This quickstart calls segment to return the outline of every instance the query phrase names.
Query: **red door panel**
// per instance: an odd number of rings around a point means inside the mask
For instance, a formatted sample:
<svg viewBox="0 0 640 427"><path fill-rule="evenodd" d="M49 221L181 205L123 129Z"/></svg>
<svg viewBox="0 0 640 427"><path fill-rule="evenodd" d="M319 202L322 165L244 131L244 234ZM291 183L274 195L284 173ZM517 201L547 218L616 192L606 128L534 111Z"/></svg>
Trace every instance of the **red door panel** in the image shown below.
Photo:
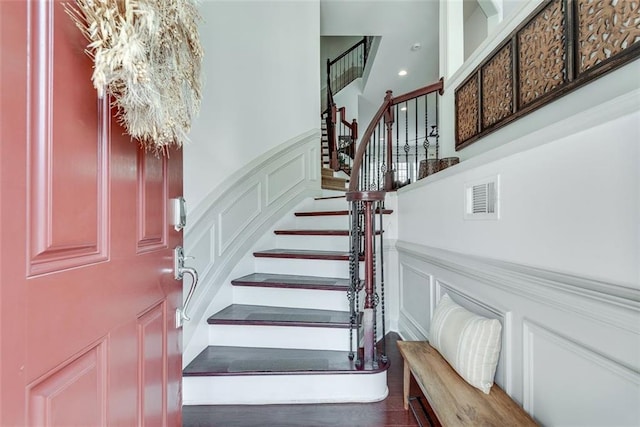
<svg viewBox="0 0 640 427"><path fill-rule="evenodd" d="M0 426L181 425L181 377L180 332L174 325L175 308L181 303L181 284L173 278L173 248L181 244L183 237L168 224L168 201L182 194L182 153L174 150L167 159L140 150L113 118L107 100L99 100L91 84L92 62L83 52L86 42L65 13L60 1L42 0L0 1L0 340Z"/></svg>

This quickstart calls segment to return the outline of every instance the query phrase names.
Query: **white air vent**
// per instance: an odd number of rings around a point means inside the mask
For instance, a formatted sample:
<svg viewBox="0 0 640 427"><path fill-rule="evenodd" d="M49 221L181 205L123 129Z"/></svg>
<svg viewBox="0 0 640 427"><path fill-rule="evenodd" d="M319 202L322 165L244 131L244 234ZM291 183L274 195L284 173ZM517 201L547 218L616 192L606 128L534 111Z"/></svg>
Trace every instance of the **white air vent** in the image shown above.
<svg viewBox="0 0 640 427"><path fill-rule="evenodd" d="M492 220L499 219L499 205L498 190L499 176L495 176L467 184L465 186L465 219L479 219Z"/></svg>

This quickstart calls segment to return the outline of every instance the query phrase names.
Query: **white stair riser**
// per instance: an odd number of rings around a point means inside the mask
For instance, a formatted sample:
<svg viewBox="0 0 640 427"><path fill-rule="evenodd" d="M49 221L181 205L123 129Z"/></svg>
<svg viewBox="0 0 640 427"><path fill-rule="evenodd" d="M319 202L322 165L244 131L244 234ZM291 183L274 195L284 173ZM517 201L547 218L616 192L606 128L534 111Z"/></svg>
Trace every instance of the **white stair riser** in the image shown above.
<svg viewBox="0 0 640 427"><path fill-rule="evenodd" d="M350 229L349 215L328 215L324 216L296 216L296 228L301 229ZM379 215L376 215L376 229L380 229Z"/></svg>
<svg viewBox="0 0 640 427"><path fill-rule="evenodd" d="M376 402L385 399L389 393L386 383L386 371L375 374L362 374L340 375L336 374L318 375L299 374L295 375L260 375L197 377L183 377L183 405L244 404L270 404Z"/></svg>
<svg viewBox="0 0 640 427"><path fill-rule="evenodd" d="M233 303L238 304L261 305L279 307L286 305L287 307L329 310L348 311L348 303L346 291L331 291L327 290L272 288L248 286L233 286Z"/></svg>
<svg viewBox="0 0 640 427"><path fill-rule="evenodd" d="M279 326L233 325L218 325L209 326L209 345L249 347L310 349L315 350L326 350L349 351L349 329L341 328L307 327Z"/></svg>
<svg viewBox="0 0 640 427"><path fill-rule="evenodd" d="M275 258L267 258L255 257L255 265L256 271L263 273L276 274L287 274L302 275L320 277L349 278L349 261L295 259ZM361 271L361 278L363 271L363 262L360 263Z"/></svg>
<svg viewBox="0 0 640 427"><path fill-rule="evenodd" d="M276 244L278 248L297 249L332 250L331 251L349 251L349 236L325 236L303 235L278 235L276 238Z"/></svg>
<svg viewBox="0 0 640 427"><path fill-rule="evenodd" d="M296 228L301 229L349 229L349 215L328 215L326 216L296 216Z"/></svg>
<svg viewBox="0 0 640 427"><path fill-rule="evenodd" d="M349 210L350 202L346 202L346 198L336 198L334 199L330 199L314 200L312 206L312 210L322 211L345 210Z"/></svg>

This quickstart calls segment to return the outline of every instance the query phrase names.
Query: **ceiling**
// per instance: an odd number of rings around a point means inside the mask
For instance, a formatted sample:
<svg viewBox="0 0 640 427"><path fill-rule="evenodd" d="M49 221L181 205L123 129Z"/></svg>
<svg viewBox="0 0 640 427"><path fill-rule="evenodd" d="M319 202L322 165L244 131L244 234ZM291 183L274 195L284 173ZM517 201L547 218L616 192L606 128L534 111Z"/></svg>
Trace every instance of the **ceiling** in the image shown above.
<svg viewBox="0 0 640 427"><path fill-rule="evenodd" d="M386 90L392 90L396 96L438 80L439 12L439 0L378 0L374 1L352 0L320 0L321 21L320 30L322 36L356 36L371 35L381 37L380 43L370 75L360 101L360 119L372 116L382 102ZM400 69L407 69L407 75L403 77L397 76ZM416 43L420 43L421 47L418 51L410 48Z"/></svg>

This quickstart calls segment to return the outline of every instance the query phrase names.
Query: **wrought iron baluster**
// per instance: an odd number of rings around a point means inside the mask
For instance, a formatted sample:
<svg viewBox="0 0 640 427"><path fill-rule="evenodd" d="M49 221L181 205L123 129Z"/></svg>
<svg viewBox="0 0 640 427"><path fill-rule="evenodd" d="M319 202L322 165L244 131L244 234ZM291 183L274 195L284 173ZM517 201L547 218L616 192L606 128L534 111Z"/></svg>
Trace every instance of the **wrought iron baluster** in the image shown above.
<svg viewBox="0 0 640 427"><path fill-rule="evenodd" d="M379 120L377 127L377 136L374 140L375 145L374 148L375 150L377 148L375 167L376 171L376 176L375 189L378 190L380 189L380 166L381 162L380 151L380 140L383 134L381 131L381 126L382 122Z"/></svg>
<svg viewBox="0 0 640 427"><path fill-rule="evenodd" d="M415 136L414 140L415 150L415 158L414 167L412 170L413 182L417 181L418 156L418 102L418 98L415 98L415 113L414 111L415 116L414 120L415 124Z"/></svg>
<svg viewBox="0 0 640 427"><path fill-rule="evenodd" d="M425 101L425 114L424 131L425 133L423 147L424 145L425 155L425 168L427 167L426 165L429 161L429 156L428 154L430 143L428 139L428 95L424 95Z"/></svg>
<svg viewBox="0 0 640 427"><path fill-rule="evenodd" d="M376 274L377 270L376 259L376 233L377 229L376 224L376 207L379 203L375 202L370 204L372 207L370 214L371 218L370 220L371 226L371 238L370 242L371 246L371 255L372 267L371 271L372 295L373 300L372 305L373 331L373 346L372 369L378 369L379 367L377 353L377 310L379 299L377 291L377 283Z"/></svg>
<svg viewBox="0 0 640 427"><path fill-rule="evenodd" d="M395 174L394 178L396 182L397 181L399 180L399 159L400 153L399 144L400 136L399 132L400 126L396 124L396 155ZM395 106L395 117L399 117L398 110L399 112L399 106L397 103ZM394 181L394 188L396 187L396 183Z"/></svg>
<svg viewBox="0 0 640 427"><path fill-rule="evenodd" d="M380 140L381 148L381 157L380 170L382 178L382 181L379 181L379 190L385 189L386 176L388 171L387 160L386 153L387 155L387 147L386 147L388 135L389 131L382 133L381 142ZM389 125L385 123L388 126Z"/></svg>
<svg viewBox="0 0 640 427"><path fill-rule="evenodd" d="M385 315L386 311L385 300L385 286L384 263L384 226L383 220L384 200L378 203L379 215L379 224L380 270L380 292L381 298L382 332L382 350L380 360L384 365L388 361L386 353L386 320Z"/></svg>
<svg viewBox="0 0 640 427"><path fill-rule="evenodd" d="M404 104L405 112L405 143L404 147L405 155L405 169L406 175L405 184L409 179L409 154L410 148L408 134L409 130L408 129L408 101Z"/></svg>
<svg viewBox="0 0 640 427"><path fill-rule="evenodd" d="M439 98L438 93L434 93L435 101L435 105L436 125L435 131L436 145L436 159L439 159L439 131L437 127L439 120L438 110Z"/></svg>
<svg viewBox="0 0 640 427"><path fill-rule="evenodd" d="M350 255L349 259L350 263L350 287L348 293L350 312L350 348L349 357L352 361L355 355L353 343L353 329L356 328L356 337L357 341L355 347L357 351L359 344L359 301L358 296L360 280L359 277L359 246L360 240L359 217L359 209L357 201L352 201L350 209Z"/></svg>

